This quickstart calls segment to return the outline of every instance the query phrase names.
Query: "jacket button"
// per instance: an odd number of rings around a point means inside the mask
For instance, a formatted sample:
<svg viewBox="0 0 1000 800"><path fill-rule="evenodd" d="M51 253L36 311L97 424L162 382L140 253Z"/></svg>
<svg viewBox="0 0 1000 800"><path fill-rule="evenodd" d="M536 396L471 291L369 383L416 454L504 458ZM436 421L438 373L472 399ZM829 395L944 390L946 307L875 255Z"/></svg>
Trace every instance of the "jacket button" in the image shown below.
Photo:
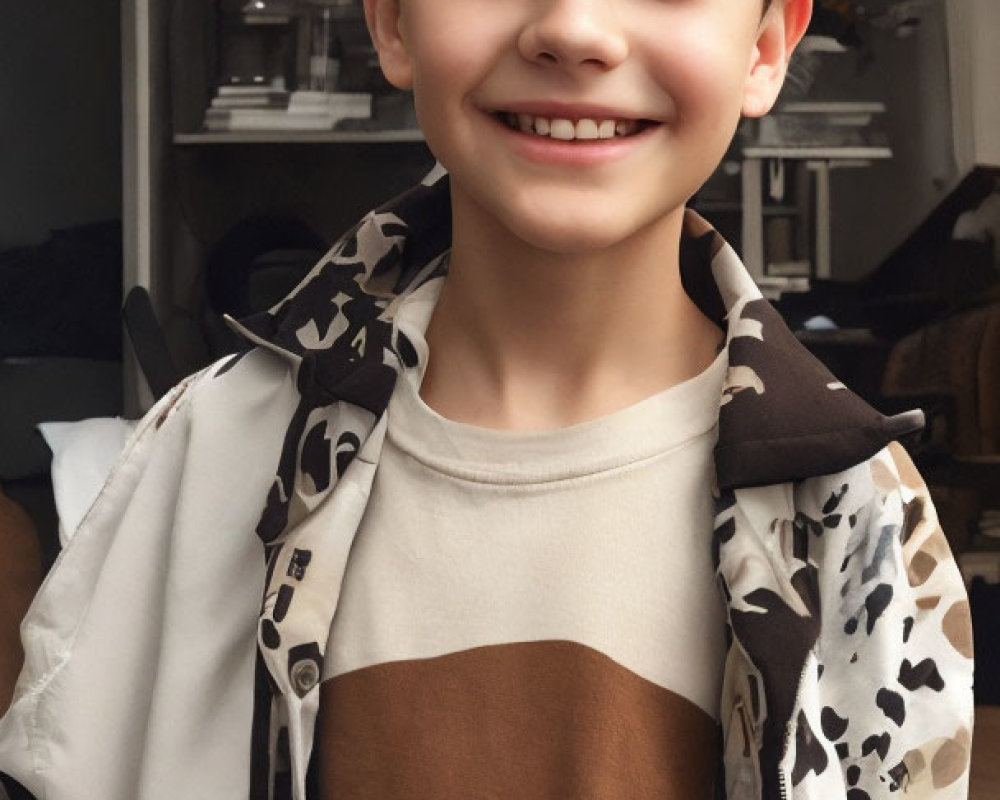
<svg viewBox="0 0 1000 800"><path fill-rule="evenodd" d="M320 674L317 663L311 659L305 659L293 665L290 672L290 678L291 684L294 690L299 697L305 696L319 681Z"/></svg>

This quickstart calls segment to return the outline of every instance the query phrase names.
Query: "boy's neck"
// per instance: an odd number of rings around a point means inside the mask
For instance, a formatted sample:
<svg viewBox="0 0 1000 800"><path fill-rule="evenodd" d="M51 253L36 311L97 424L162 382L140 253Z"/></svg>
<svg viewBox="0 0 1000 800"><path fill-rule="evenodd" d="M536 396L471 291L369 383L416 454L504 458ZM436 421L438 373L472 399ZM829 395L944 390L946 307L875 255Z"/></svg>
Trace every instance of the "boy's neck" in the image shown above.
<svg viewBox="0 0 1000 800"><path fill-rule="evenodd" d="M679 267L679 248L684 212L682 208L613 249L566 254L536 249L480 215L456 203L450 273L426 334L431 356L420 394L433 409L449 419L494 429L535 430L564 427L615 412L698 374L712 362L722 341L722 332L699 311L681 287Z"/></svg>

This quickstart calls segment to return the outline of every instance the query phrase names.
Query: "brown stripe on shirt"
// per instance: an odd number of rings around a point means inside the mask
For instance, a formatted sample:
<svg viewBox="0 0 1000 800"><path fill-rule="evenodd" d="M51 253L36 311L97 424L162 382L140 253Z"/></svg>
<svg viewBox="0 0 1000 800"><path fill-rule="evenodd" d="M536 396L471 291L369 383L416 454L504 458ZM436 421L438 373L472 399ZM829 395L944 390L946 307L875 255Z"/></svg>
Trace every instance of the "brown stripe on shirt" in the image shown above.
<svg viewBox="0 0 1000 800"><path fill-rule="evenodd" d="M504 798L523 800L695 800L710 797L718 727L711 717L692 702L633 673L598 651L569 641L537 641L479 647L433 658L387 662L342 674L323 683L317 736L323 799L328 800L368 800Z"/></svg>

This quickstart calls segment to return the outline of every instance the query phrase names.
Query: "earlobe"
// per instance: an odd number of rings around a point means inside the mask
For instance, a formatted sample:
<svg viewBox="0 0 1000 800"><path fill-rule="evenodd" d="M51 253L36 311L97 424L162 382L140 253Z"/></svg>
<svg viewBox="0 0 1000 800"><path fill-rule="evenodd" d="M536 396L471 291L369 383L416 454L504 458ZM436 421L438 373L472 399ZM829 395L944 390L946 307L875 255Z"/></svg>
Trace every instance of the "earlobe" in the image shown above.
<svg viewBox="0 0 1000 800"><path fill-rule="evenodd" d="M413 81L412 66L405 40L402 34L400 0L364 0L365 16L372 41L377 51L381 68L387 80L398 89L411 89Z"/></svg>
<svg viewBox="0 0 1000 800"><path fill-rule="evenodd" d="M796 46L804 35L812 13L812 0L775 0L772 6L766 13L761 23L746 82L742 112L746 117L759 117L768 113L776 100L784 82L789 60Z"/></svg>

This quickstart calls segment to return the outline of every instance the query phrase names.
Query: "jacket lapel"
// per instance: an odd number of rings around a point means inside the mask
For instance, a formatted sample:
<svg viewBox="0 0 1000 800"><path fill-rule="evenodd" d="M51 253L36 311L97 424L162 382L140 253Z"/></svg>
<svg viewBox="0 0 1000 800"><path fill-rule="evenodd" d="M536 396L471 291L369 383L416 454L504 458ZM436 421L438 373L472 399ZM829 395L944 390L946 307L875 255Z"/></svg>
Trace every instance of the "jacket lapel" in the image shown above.
<svg viewBox="0 0 1000 800"><path fill-rule="evenodd" d="M265 313L231 325L251 343L267 348L288 362L300 394L300 403L288 426L273 483L257 529L268 559L268 577L258 631L261 658L258 673L254 766L258 787L289 783L294 797L305 798L305 781L318 702L317 686L350 546L367 502L385 431L385 411L402 364L412 363L413 347L393 326L393 312L402 296L442 273L451 238L448 178L444 176L421 185L372 213L347 234L287 299ZM756 287L733 250L697 215L688 211L681 249L682 285L703 312L727 332L729 371L722 397L716 463L721 515L712 546L716 559L733 534L726 510L736 504L735 489L779 483L835 472L866 459L902 433L921 427L920 413L887 420L847 390L800 345ZM799 667L816 633L795 626L812 624L790 612L786 621L792 644L781 658L761 667L765 684L780 684ZM734 632L741 641L755 640L755 615L730 614ZM322 526L314 512L323 505ZM748 648L754 662L764 657ZM334 491L342 483L355 489ZM777 602L777 611L792 607Z"/></svg>

